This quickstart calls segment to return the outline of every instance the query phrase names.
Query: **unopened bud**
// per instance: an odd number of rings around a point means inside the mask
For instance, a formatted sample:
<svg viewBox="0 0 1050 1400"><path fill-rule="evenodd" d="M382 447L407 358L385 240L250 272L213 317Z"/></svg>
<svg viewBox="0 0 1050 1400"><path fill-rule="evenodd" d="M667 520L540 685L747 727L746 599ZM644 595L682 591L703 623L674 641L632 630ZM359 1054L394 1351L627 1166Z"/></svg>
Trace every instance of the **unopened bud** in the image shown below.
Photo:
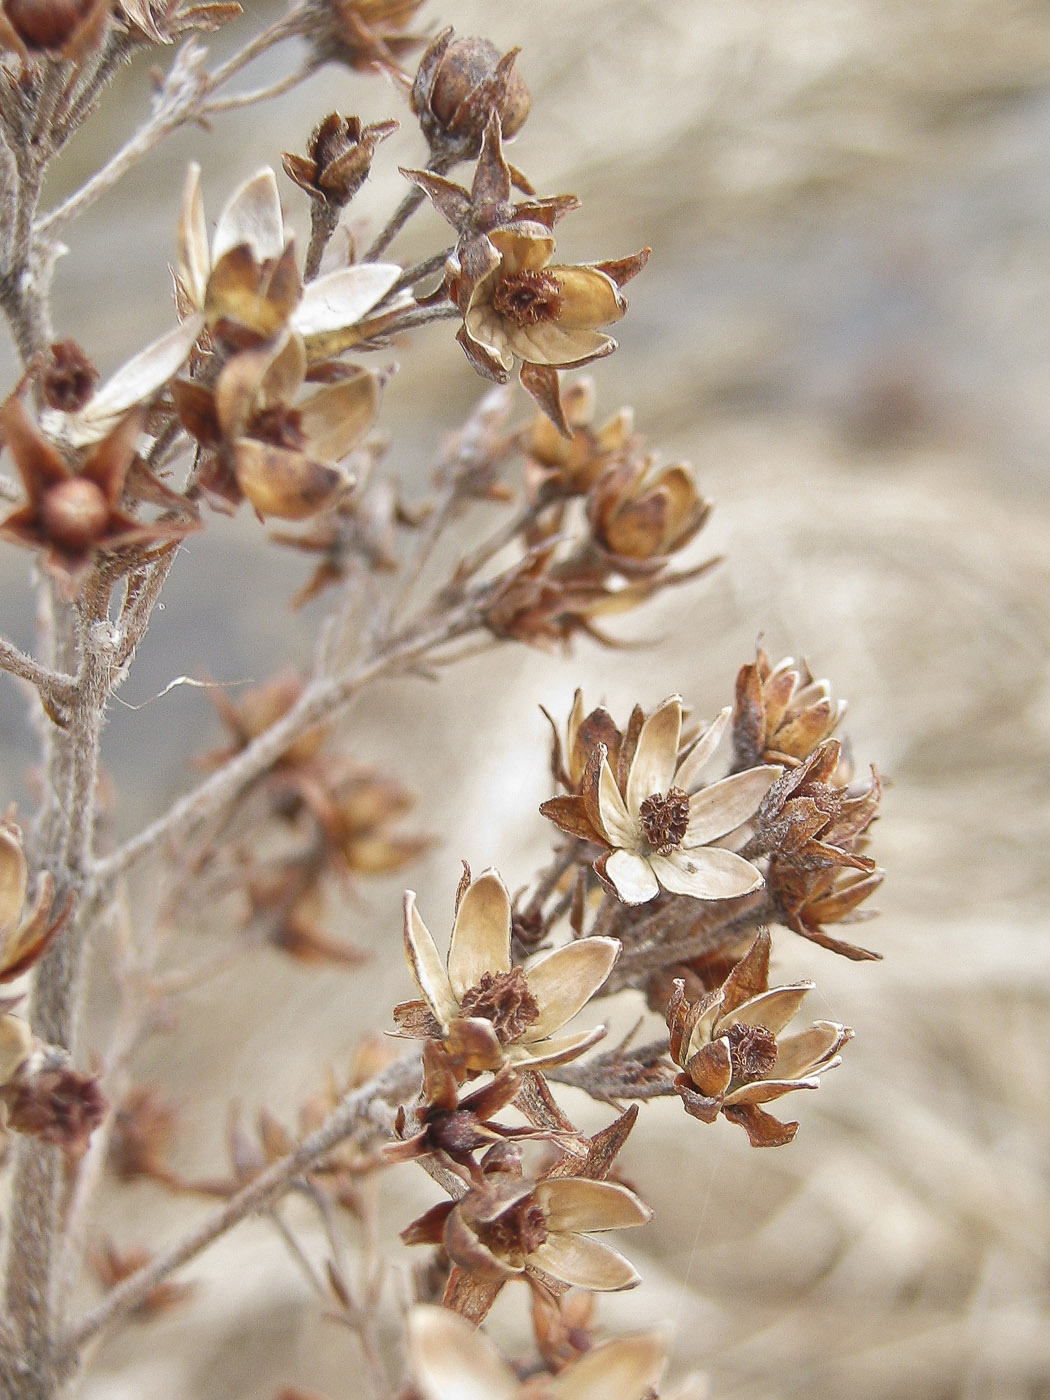
<svg viewBox="0 0 1050 1400"><path fill-rule="evenodd" d="M532 103L526 86L514 66L517 49L502 56L489 40L479 37L454 38L451 28L438 36L425 53L413 86L411 101L429 144L464 159L478 154L486 127L493 112L499 114L503 137L510 138L521 129Z"/></svg>

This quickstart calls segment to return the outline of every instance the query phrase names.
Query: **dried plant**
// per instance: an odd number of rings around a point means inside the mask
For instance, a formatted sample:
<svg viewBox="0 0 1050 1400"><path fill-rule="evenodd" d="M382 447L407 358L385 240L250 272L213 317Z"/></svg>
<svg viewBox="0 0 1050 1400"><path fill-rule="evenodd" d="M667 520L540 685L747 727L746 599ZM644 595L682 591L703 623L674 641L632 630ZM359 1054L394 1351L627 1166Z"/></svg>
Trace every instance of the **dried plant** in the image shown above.
<svg viewBox="0 0 1050 1400"><path fill-rule="evenodd" d="M649 251L578 264L559 260L553 228L578 206L573 195L540 196L504 153L531 110L516 51L428 27L419 0L299 0L215 67L195 33L250 24L237 4L149 0L7 0L0 7L0 303L24 369L0 408L0 432L10 465L0 539L31 554L42 629L33 654L0 640L0 667L25 684L42 742L38 808L0 822L0 1096L10 1178L0 1370L4 1400L49 1400L74 1392L97 1339L178 1306L190 1290L178 1270L252 1214L269 1218L326 1310L355 1334L376 1396L654 1397L666 1363L663 1335L601 1336L592 1295L637 1286L639 1270L596 1233L647 1223L644 1155L634 1153L637 1187L617 1178L653 1098L681 1099L683 1134L726 1116L757 1146L785 1145L797 1131L761 1106L819 1083L853 1033L830 1020L785 1032L812 982L768 986L774 924L857 960L877 956L826 933L825 925L853 920L881 877L865 848L880 796L879 778L857 787L836 737L843 707L804 665L759 655L741 668L733 707L704 722L675 694L618 721L577 697L565 722L552 719L551 860L513 895L495 870L462 873L446 957L406 893L403 944L420 997L357 1029L361 1049L348 1081L321 1086L290 1129L265 1105L252 1132L231 1109L228 1166L196 1179L178 1168L179 1113L158 1085L138 1080L137 1057L186 992L262 946L363 979L395 946L363 948L329 932L331 918L370 878L412 865L430 845L425 794L419 833L402 829L417 795L348 742L339 722L349 703L379 681L439 674L472 648L526 643L569 651L577 632L611 644L607 621L705 573L712 561L683 560L710 513L691 467L648 450L626 407L596 427L594 382L564 375L617 349L606 329L628 312L623 286L643 270ZM147 631L181 542L241 507L302 529L258 534L258 548L313 553L316 567L293 602L331 598L310 675L285 670L236 699L217 694L226 740L198 758L199 776L145 827L115 843L100 764L102 723ZM196 165L171 210L175 250L172 326L102 384L87 350L51 331L51 271L78 216L169 135L303 83L328 62L386 81L393 114L380 122L318 111L304 151L279 153L291 187L266 168L231 191L211 232ZM468 367L495 384L446 442L431 496L407 502L383 463L382 402L392 342L409 355L427 323L452 321ZM145 123L101 170L54 209L39 207L44 178L121 63L182 38ZM214 1203L173 1245L113 1242L95 1223L104 1178ZM398 122L418 121L430 155L366 250L337 235L356 196L393 147ZM447 1198L399 1225L402 1242L427 1249L425 1266L381 1256L371 1181L408 1162L423 1167ZM95 1057L77 1041L92 945L114 970L119 1002L111 1044ZM509 1283L531 1316L536 1353L512 1362L474 1328ZM634 1003L654 1038L596 1051L606 1028L575 1018L612 995ZM385 261L401 229L428 198L452 230L422 262ZM269 89L231 94L228 86L250 62L296 38L305 62ZM203 967L181 952L180 935L211 906L226 911L227 945ZM282 197L308 199L312 233L302 266L284 223ZM618 1115L591 1134L571 1119L569 1084ZM293 1193L317 1219L324 1254L278 1208ZM472 546L447 564L445 536L469 517ZM728 731L733 752L721 777L707 774ZM534 403L525 414L507 386L514 371ZM89 1268L103 1296L78 1312ZM376 1050L375 1029L402 1037Z"/></svg>

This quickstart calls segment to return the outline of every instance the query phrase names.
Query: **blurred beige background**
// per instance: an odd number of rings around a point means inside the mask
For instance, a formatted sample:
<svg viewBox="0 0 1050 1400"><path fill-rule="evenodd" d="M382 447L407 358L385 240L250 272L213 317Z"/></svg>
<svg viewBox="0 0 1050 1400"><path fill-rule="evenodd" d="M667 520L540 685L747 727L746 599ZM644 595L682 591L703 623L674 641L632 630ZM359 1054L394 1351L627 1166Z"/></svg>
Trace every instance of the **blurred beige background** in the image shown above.
<svg viewBox="0 0 1050 1400"><path fill-rule="evenodd" d="M879 920L862 931L887 961L858 968L782 934L779 969L817 980L817 1011L857 1028L844 1065L798 1110L804 1126L792 1148L759 1154L727 1123L705 1130L661 1104L626 1151L626 1168L658 1211L655 1225L624 1243L646 1278L641 1291L601 1306L610 1322L672 1321L678 1369L701 1368L713 1399L1030 1400L1050 1395L1050 1171L1048 841L1050 494L1050 5L1030 0L905 4L894 1L534 0L526 7L461 2L425 15L524 49L520 64L536 102L512 157L543 192L574 190L585 208L560 226L559 252L581 262L653 244L614 358L596 367L600 411L631 402L652 444L691 459L718 509L697 550L728 555L717 575L622 629L664 638L655 648L609 653L584 644L569 660L508 649L449 676L441 688L390 686L351 716L350 747L391 766L421 791L419 825L442 833L442 844L411 877L433 929L444 932L461 858L499 865L512 887L532 870L549 836L534 808L546 794L546 729L536 705L564 713L577 683L621 713L678 689L703 713L721 706L760 632L771 653L803 655L851 701L845 728L858 758L892 777L874 847L887 872ZM273 957L199 994L142 1065L182 1100L184 1169L216 1169L228 1097L290 1113L330 1066L340 1071L377 1005L409 993L398 959L400 882L387 881L347 908L345 929L385 957L362 975L304 973ZM215 723L199 691L152 698L176 675L258 679L280 658L308 659L312 613L290 617L283 602L304 576L301 560L265 549L254 522L220 520L186 548L132 678L107 730L108 762L129 790L119 823L130 831L185 782L184 755L214 743ZM370 119L403 114L387 85L332 70L272 108L183 134L72 230L57 282L60 323L109 369L170 320L166 274L182 168L200 157L211 219L237 180L298 143L331 106ZM202 1284L188 1307L105 1348L87 1393L95 1400L166 1394L181 1400L265 1400L292 1379L342 1400L358 1395L354 1341L321 1319L271 1232L250 1224L190 1271ZM480 388L444 326L405 349L383 420L407 425L387 461L420 490L439 440ZM89 141L79 140L55 180L55 195L84 177L148 106L143 70L121 75ZM107 1204L108 1228L127 1246L176 1229L177 1213L149 1187L126 1188ZM22 558L4 567L5 615L22 641L32 623ZM383 1191L398 1224L429 1191L404 1167ZM406 260L433 247L439 223L428 213L391 252ZM358 222L381 216L399 192L393 174L362 196ZM5 717L6 768L14 788L29 740ZM422 163L421 143L406 127L388 163ZM286 185L291 222L304 228L303 208Z"/></svg>

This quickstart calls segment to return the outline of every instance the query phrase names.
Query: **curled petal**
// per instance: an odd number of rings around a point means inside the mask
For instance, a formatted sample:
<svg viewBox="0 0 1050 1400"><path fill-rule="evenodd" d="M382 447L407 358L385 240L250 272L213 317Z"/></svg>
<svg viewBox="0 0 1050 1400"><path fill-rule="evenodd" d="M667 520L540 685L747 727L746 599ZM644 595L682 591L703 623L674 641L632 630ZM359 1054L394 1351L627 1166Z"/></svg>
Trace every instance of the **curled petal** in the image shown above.
<svg viewBox="0 0 1050 1400"><path fill-rule="evenodd" d="M567 329L590 329L620 319L626 313L626 303L609 277L592 267L580 265L551 267L547 270L557 280L562 298L558 316L559 323Z"/></svg>
<svg viewBox="0 0 1050 1400"><path fill-rule="evenodd" d="M688 793L697 783L700 772L713 755L716 750L730 718L731 708L727 706L703 732L690 749L675 774L675 785Z"/></svg>
<svg viewBox="0 0 1050 1400"><path fill-rule="evenodd" d="M617 849L610 854L604 864L604 875L613 886L620 900L628 904L641 904L653 899L659 892L660 884L651 862L627 850Z"/></svg>
<svg viewBox="0 0 1050 1400"><path fill-rule="evenodd" d="M599 773L598 800L599 815L606 835L612 845L630 849L638 844L639 832L635 822L631 819L607 758L603 756Z"/></svg>
<svg viewBox="0 0 1050 1400"><path fill-rule="evenodd" d="M533 228L528 231L512 226L494 229L489 235L489 240L500 254L503 276L513 276L523 271L539 271L546 267L555 250L555 238L549 233L540 233Z"/></svg>
<svg viewBox="0 0 1050 1400"><path fill-rule="evenodd" d="M559 321L539 321L535 325L518 327L500 319L496 334L520 360L541 365L566 367L583 364L611 353L616 347L616 341L596 329L566 327Z"/></svg>
<svg viewBox="0 0 1050 1400"><path fill-rule="evenodd" d="M326 463L313 460L301 453L249 438L241 438L234 447L234 471L239 488L261 517L274 516L282 519L301 520L317 514L331 504L349 482L343 474Z"/></svg>
<svg viewBox="0 0 1050 1400"><path fill-rule="evenodd" d="M818 1069L830 1067L830 1062L840 1049L852 1036L850 1029L839 1024L826 1021L818 1021L808 1028L794 1035L777 1040L778 1053L774 1071L778 1079L800 1078Z"/></svg>
<svg viewBox="0 0 1050 1400"><path fill-rule="evenodd" d="M417 1306L411 1310L408 1321L408 1349L413 1382L427 1400L513 1400L519 1390L517 1379L485 1335L456 1313L444 1307Z"/></svg>
<svg viewBox="0 0 1050 1400"><path fill-rule="evenodd" d="M276 177L271 169L263 168L241 185L234 193L220 216L213 240L212 255L213 266L231 249L247 244L258 262L279 258L284 250L284 229Z"/></svg>
<svg viewBox="0 0 1050 1400"><path fill-rule="evenodd" d="M506 1056L508 1061L519 1068L542 1069L565 1063L584 1053L605 1036L606 1029L604 1025L563 1037L549 1038L533 1042L518 1042L507 1047Z"/></svg>
<svg viewBox="0 0 1050 1400"><path fill-rule="evenodd" d="M445 1027L459 1015L459 1003L453 991L446 971L431 934L416 910L414 892L406 891L404 899L404 934L406 954L416 983L437 1021Z"/></svg>
<svg viewBox="0 0 1050 1400"><path fill-rule="evenodd" d="M725 1095L725 1105L730 1106L755 1105L774 1101L790 1092L803 1089L817 1089L821 1083L819 1077L813 1076L807 1078L793 1079L763 1079L742 1085Z"/></svg>
<svg viewBox="0 0 1050 1400"><path fill-rule="evenodd" d="M646 1224L652 1217L652 1211L629 1189L616 1183L579 1177L564 1177L538 1182L535 1192L536 1199L544 1210L548 1227L553 1232L576 1231L597 1231Z"/></svg>
<svg viewBox="0 0 1050 1400"><path fill-rule="evenodd" d="M460 1001L465 993L480 982L485 973L507 973L511 967L511 910L509 894L502 880L494 870L488 870L472 882L463 895L455 918L448 958L448 978L455 996Z"/></svg>
<svg viewBox="0 0 1050 1400"><path fill-rule="evenodd" d="M301 423L312 452L323 460L337 463L348 454L369 429L376 416L379 400L378 380L371 374L363 371L359 376L321 387L299 406Z"/></svg>
<svg viewBox="0 0 1050 1400"><path fill-rule="evenodd" d="M596 1291L618 1291L636 1286L640 1281L640 1276L631 1264L618 1252L603 1242L583 1235L552 1233L529 1257L529 1263L563 1283Z"/></svg>
<svg viewBox="0 0 1050 1400"><path fill-rule="evenodd" d="M737 1022L763 1027L775 1035L789 1022L799 1009L806 995L815 985L809 981L803 981L798 983L770 989L750 998L723 1014L718 1020L718 1030L720 1034Z"/></svg>
<svg viewBox="0 0 1050 1400"><path fill-rule="evenodd" d="M666 794L672 785L679 746L682 716L682 704L680 696L672 696L655 709L642 725L627 781L626 794L627 809L635 820L644 800L654 794Z"/></svg>
<svg viewBox="0 0 1050 1400"><path fill-rule="evenodd" d="M704 847L690 851L678 850L667 856L653 855L648 859L657 880L667 891L704 899L727 899L742 896L759 888L764 881L761 872L737 854L718 848Z"/></svg>
<svg viewBox="0 0 1050 1400"><path fill-rule="evenodd" d="M552 1400L643 1400L655 1391L666 1365L666 1346L659 1334L649 1333L623 1338L616 1338L591 1349L551 1382Z"/></svg>
<svg viewBox="0 0 1050 1400"><path fill-rule="evenodd" d="M620 945L617 939L599 937L580 939L539 958L525 968L529 988L540 1008L539 1015L528 1031L528 1039L538 1041L552 1034L572 1019L604 983L620 951Z"/></svg>

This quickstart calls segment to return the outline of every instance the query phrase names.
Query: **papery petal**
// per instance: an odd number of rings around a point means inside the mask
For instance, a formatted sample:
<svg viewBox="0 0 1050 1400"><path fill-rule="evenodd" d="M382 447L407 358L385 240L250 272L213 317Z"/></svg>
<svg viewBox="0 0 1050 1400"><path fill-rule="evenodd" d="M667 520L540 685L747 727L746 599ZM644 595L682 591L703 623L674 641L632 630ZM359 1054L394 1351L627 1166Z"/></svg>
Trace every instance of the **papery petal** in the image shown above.
<svg viewBox="0 0 1050 1400"><path fill-rule="evenodd" d="M605 861L604 872L620 899L626 904L641 904L653 899L659 892L660 886L653 867L649 861L627 850L619 849L612 852Z"/></svg>
<svg viewBox="0 0 1050 1400"><path fill-rule="evenodd" d="M718 1023L718 1033L723 1034L725 1029L739 1022L763 1027L776 1036L797 1012L807 993L815 987L812 982L804 981L799 983L770 989L740 1004L720 1017Z"/></svg>
<svg viewBox="0 0 1050 1400"><path fill-rule="evenodd" d="M555 240L553 235L524 230L511 225L492 230L488 236L490 242L499 252L501 259L500 276L512 276L524 270L539 271L546 267L555 250Z"/></svg>
<svg viewBox="0 0 1050 1400"><path fill-rule="evenodd" d="M456 1313L444 1308L419 1305L411 1310L408 1321L408 1353L413 1382L427 1400L513 1400L520 1390L516 1377L484 1335Z"/></svg>
<svg viewBox="0 0 1050 1400"><path fill-rule="evenodd" d="M732 831L753 815L774 780L781 775L782 769L774 765L764 765L732 775L702 789L691 798L689 820L682 846L687 849L704 846Z"/></svg>
<svg viewBox="0 0 1050 1400"><path fill-rule="evenodd" d="M676 772L674 782L676 786L689 793L697 782L701 771L714 754L722 737L731 714L731 707L727 706L701 734L689 750Z"/></svg>
<svg viewBox="0 0 1050 1400"><path fill-rule="evenodd" d="M338 462L346 456L367 432L375 418L378 407L379 391L375 377L366 371L359 376L320 388L299 406L302 426L306 434L311 452L323 460Z"/></svg>
<svg viewBox="0 0 1050 1400"><path fill-rule="evenodd" d="M527 1036L530 1041L540 1040L554 1033L575 1016L606 980L620 951L619 941L611 938L596 937L577 940L527 964L525 970L528 985L540 1008L538 1018L528 1027Z"/></svg>
<svg viewBox="0 0 1050 1400"><path fill-rule="evenodd" d="M631 1264L615 1250L603 1242L583 1235L552 1233L528 1258L528 1262L561 1282L597 1291L617 1291L635 1286L641 1281L640 1276Z"/></svg>
<svg viewBox="0 0 1050 1400"><path fill-rule="evenodd" d="M535 1189L535 1198L546 1214L548 1229L553 1232L578 1231L597 1231L646 1224L652 1217L652 1211L629 1189L617 1183L578 1177L563 1177L539 1182Z"/></svg>
<svg viewBox="0 0 1050 1400"><path fill-rule="evenodd" d="M640 842L640 832L638 824L629 814L607 758L603 758L601 764L598 791L599 814L604 831L612 845L630 849L637 847Z"/></svg>
<svg viewBox="0 0 1050 1400"><path fill-rule="evenodd" d="M711 847L702 847L691 851L677 850L666 856L652 855L649 862L658 881L667 891L703 899L725 899L738 897L758 889L763 883L762 873L740 856L729 851Z"/></svg>
<svg viewBox="0 0 1050 1400"><path fill-rule="evenodd" d="M701 1045L695 1054L691 1054L686 1062L686 1070L695 1087L707 1098L721 1098L729 1087L732 1077L732 1067L729 1043L723 1036L714 1041ZM695 1030L690 1045L698 1039Z"/></svg>
<svg viewBox="0 0 1050 1400"><path fill-rule="evenodd" d="M789 1079L763 1079L742 1085L726 1094L724 1104L734 1107L772 1102L790 1092L803 1089L817 1089L821 1083L817 1076L807 1078Z"/></svg>
<svg viewBox="0 0 1050 1400"><path fill-rule="evenodd" d="M459 1015L459 1003L454 993L441 958L430 932L416 910L414 891L406 891L404 899L404 934L406 955L416 983L435 1017L445 1027Z"/></svg>
<svg viewBox="0 0 1050 1400"><path fill-rule="evenodd" d="M632 818L636 821L642 804L647 797L656 794L666 794L672 785L679 745L682 716L682 699L677 695L668 698L648 716L642 726L628 777L626 791L626 807Z"/></svg>
<svg viewBox="0 0 1050 1400"><path fill-rule="evenodd" d="M494 870L488 870L470 883L461 900L454 923L448 957L448 977L454 994L460 1002L466 992L477 985L486 973L505 973L511 970L511 910L509 894L502 880Z"/></svg>
<svg viewBox="0 0 1050 1400"><path fill-rule="evenodd" d="M610 353L616 348L616 343L612 338L597 330L582 328L569 328L554 320L539 321L531 326L517 326L506 320L501 320L502 337L512 353L523 361L539 365L565 367L585 363Z"/></svg>
<svg viewBox="0 0 1050 1400"><path fill-rule="evenodd" d="M845 1042L852 1037L848 1027L826 1021L818 1021L804 1031L777 1040L777 1059L772 1071L777 1079L790 1079L803 1077L815 1070L829 1067L828 1063Z"/></svg>
<svg viewBox="0 0 1050 1400"><path fill-rule="evenodd" d="M288 520L302 520L317 514L331 504L348 484L348 479L331 465L309 458L305 453L246 437L236 441L233 454L233 467L238 487L261 517L271 516Z"/></svg>
<svg viewBox="0 0 1050 1400"><path fill-rule="evenodd" d="M202 308L210 267L207 232L200 182L200 165L192 161L187 171L177 229L177 262L179 276L194 305Z"/></svg>
<svg viewBox="0 0 1050 1400"><path fill-rule="evenodd" d="M214 236L212 250L212 267L233 248L247 243L258 262L279 258L284 250L284 230L277 182L273 169L263 168L241 185L233 194L220 216Z"/></svg>
<svg viewBox="0 0 1050 1400"><path fill-rule="evenodd" d="M608 1341L591 1349L550 1381L548 1387L551 1400L644 1400L655 1391L666 1366L666 1344L656 1332Z"/></svg>
<svg viewBox="0 0 1050 1400"><path fill-rule="evenodd" d="M548 1038L534 1042L522 1041L509 1045L505 1052L505 1059L517 1068L539 1070L568 1062L584 1053L604 1037L607 1029L602 1025L589 1030L562 1037Z"/></svg>
<svg viewBox="0 0 1050 1400"><path fill-rule="evenodd" d="M305 285L302 297L293 317L293 328L306 338L341 327L353 325L360 320L389 292L403 272L398 265L376 263L355 265L328 274Z"/></svg>
<svg viewBox="0 0 1050 1400"><path fill-rule="evenodd" d="M558 281L561 294L561 302L557 318L558 324L567 329L591 329L620 319L626 312L627 304L610 278L593 268L581 265L549 267L547 271Z"/></svg>

